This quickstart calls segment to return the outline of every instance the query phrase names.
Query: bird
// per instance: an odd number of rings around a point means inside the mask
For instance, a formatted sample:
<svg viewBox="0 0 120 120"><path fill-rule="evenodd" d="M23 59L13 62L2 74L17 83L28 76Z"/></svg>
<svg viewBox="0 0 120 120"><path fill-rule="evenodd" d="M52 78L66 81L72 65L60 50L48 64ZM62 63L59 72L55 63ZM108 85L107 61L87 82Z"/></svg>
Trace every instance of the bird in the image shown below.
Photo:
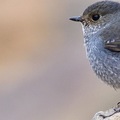
<svg viewBox="0 0 120 120"><path fill-rule="evenodd" d="M107 0L103 1L96 2L86 8L81 16L76 16L69 18L71 20L76 22L80 22L82 23L82 27L84 39L84 43L86 51L87 57L92 68L96 75L103 81L108 85L112 86L113 88L118 89L120 88L120 3L118 2L112 1Z"/></svg>

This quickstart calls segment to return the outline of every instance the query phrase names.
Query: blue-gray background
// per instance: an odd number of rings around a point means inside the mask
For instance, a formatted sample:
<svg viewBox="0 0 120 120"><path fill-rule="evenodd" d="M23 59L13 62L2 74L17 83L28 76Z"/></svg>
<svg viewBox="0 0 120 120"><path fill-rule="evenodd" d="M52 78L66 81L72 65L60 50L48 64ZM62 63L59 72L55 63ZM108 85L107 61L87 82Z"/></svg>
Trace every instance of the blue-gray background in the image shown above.
<svg viewBox="0 0 120 120"><path fill-rule="evenodd" d="M81 15L84 10L87 6L95 2L95 0L65 0L63 1L57 0L6 0L4 1L0 1L0 119L3 120L90 120L97 111L109 109L115 105L120 101L120 91L118 90L116 91L112 88L104 84L96 77L92 70L86 57L83 42L82 28L80 23L76 23L68 20L71 16Z"/></svg>

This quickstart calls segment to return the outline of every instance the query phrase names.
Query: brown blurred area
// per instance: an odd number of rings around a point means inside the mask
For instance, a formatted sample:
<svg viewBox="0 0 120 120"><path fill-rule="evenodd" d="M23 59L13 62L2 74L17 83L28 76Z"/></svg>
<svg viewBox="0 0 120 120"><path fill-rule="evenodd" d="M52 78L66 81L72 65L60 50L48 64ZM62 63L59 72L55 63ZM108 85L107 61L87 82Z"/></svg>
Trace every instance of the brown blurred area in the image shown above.
<svg viewBox="0 0 120 120"><path fill-rule="evenodd" d="M112 88L104 84L96 77L91 68L85 54L85 50L83 44L83 40L82 29L80 23L76 23L69 21L69 17L73 16L80 15L87 6L96 1L94 0L77 0L73 1L69 0L60 1L38 0L1 0L0 3L0 119L3 120L90 120L97 111L104 110L110 108L116 104L119 100L119 90L116 91Z"/></svg>

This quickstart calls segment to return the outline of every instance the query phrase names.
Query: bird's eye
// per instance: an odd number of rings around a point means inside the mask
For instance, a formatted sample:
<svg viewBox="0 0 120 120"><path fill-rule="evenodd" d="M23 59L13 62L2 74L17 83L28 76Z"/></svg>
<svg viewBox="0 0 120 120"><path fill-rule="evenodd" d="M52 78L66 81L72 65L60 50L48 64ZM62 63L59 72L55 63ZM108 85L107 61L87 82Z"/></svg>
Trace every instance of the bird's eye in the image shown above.
<svg viewBox="0 0 120 120"><path fill-rule="evenodd" d="M93 15L92 16L92 20L96 21L99 20L100 16L99 14L95 14Z"/></svg>

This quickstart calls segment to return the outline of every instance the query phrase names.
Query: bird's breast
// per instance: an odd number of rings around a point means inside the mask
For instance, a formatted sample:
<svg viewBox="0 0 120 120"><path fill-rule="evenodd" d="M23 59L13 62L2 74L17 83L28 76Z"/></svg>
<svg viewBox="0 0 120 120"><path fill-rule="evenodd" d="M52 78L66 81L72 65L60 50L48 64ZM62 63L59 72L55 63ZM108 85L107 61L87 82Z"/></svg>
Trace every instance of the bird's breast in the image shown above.
<svg viewBox="0 0 120 120"><path fill-rule="evenodd" d="M102 48L100 45L98 46L94 44L94 46L92 43L86 42L85 45L86 47L86 51L90 64L91 65L93 70L100 79L101 77L101 80L110 85L114 87L115 88L119 88L120 86L120 56L118 56L114 54L110 53L110 51L105 50L102 45Z"/></svg>

